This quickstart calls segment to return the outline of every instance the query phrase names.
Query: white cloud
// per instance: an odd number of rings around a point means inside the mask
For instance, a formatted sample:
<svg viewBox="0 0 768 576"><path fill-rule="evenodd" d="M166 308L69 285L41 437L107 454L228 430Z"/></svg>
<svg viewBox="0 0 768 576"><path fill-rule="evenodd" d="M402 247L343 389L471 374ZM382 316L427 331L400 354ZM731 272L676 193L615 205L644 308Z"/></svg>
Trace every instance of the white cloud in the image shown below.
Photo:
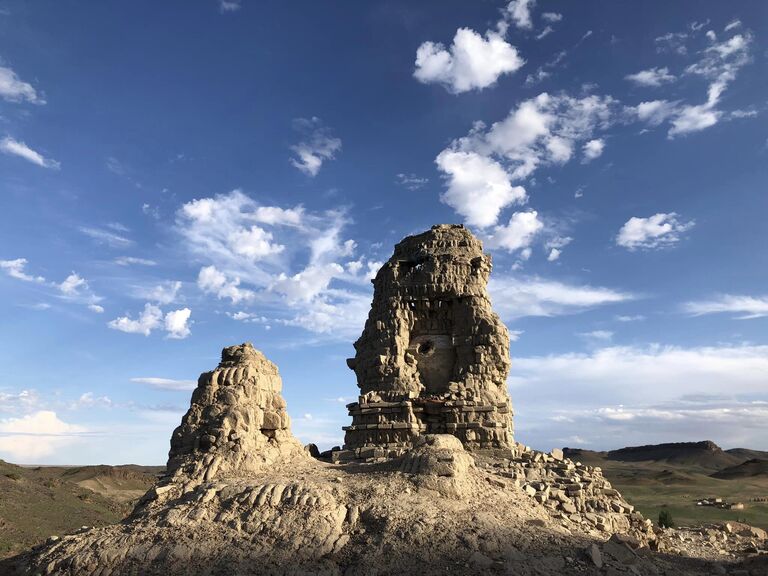
<svg viewBox="0 0 768 576"><path fill-rule="evenodd" d="M677 78L671 74L666 66L661 68L651 68L632 74L625 76L625 78L636 85L648 87L658 87L666 83L672 82Z"/></svg>
<svg viewBox="0 0 768 576"><path fill-rule="evenodd" d="M8 67L0 66L0 96L7 101L14 102L21 102L26 101L35 104L45 104L45 100L40 96L32 85L19 79L16 73Z"/></svg>
<svg viewBox="0 0 768 576"><path fill-rule="evenodd" d="M676 213L658 213L647 218L632 217L622 226L616 238L617 245L627 248L631 251L638 249L656 249L670 246L678 242L682 234L694 227L695 221L681 222Z"/></svg>
<svg viewBox="0 0 768 576"><path fill-rule="evenodd" d="M192 311L188 308L181 309L169 312L165 316L164 323L164 327L169 336L166 337L173 339L183 339L189 336L191 332L189 327L191 312Z"/></svg>
<svg viewBox="0 0 768 576"><path fill-rule="evenodd" d="M668 33L666 34L655 38L656 50L660 53L672 52L681 55L687 54L687 49L686 42L688 39L688 33Z"/></svg>
<svg viewBox="0 0 768 576"><path fill-rule="evenodd" d="M197 286L204 292L239 305L258 305L258 317L268 310L271 322L300 327L321 334L326 338L350 338L362 329L370 302L370 276L381 263L362 257L354 257L357 246L353 240L344 238L343 231L349 221L344 211L309 212L300 207L286 209L262 206L236 189L231 193L186 203L177 213L177 230L186 243L186 248L206 264L200 269ZM271 243L285 248L258 258L248 258L240 254L234 238L238 238L238 232L250 230L255 223L271 234ZM246 308L241 314L257 314ZM360 304L361 299L367 302L364 309Z"/></svg>
<svg viewBox="0 0 768 576"><path fill-rule="evenodd" d="M511 252L523 249L528 248L537 234L544 228L544 224L539 220L537 211L529 211L525 212L515 212L511 217L507 225L496 226L492 234L488 236L486 243L489 248L501 248Z"/></svg>
<svg viewBox="0 0 768 576"><path fill-rule="evenodd" d="M536 37L537 40L540 40L544 38L550 34L554 31L552 27L550 26L546 26Z"/></svg>
<svg viewBox="0 0 768 576"><path fill-rule="evenodd" d="M654 101L641 102L635 109L638 119L644 121L653 126L657 126L669 118L675 115L678 109L679 102L671 102L664 100L656 100Z"/></svg>
<svg viewBox="0 0 768 576"><path fill-rule="evenodd" d="M0 260L0 270L4 271L9 276L16 279L29 282L41 283L45 283L45 278L41 276L33 276L26 273L25 268L28 262L24 257L12 260Z"/></svg>
<svg viewBox="0 0 768 576"><path fill-rule="evenodd" d="M614 317L616 321L623 322L627 322L642 321L646 319L645 315L641 315L617 315Z"/></svg>
<svg viewBox="0 0 768 576"><path fill-rule="evenodd" d="M79 228L80 232L96 241L98 244L105 244L112 248L126 248L131 246L134 244L133 240L119 234L98 228L84 226Z"/></svg>
<svg viewBox="0 0 768 576"><path fill-rule="evenodd" d="M605 147L605 141L602 139L592 139L584 144L583 149L583 162L588 162L597 158L602 155Z"/></svg>
<svg viewBox="0 0 768 576"><path fill-rule="evenodd" d="M133 333L142 334L148 337L154 329L158 328L161 324L163 319L163 315L160 308L150 303L146 303L144 309L137 319L133 319L128 315L114 319L108 323L108 326L113 329L128 333Z"/></svg>
<svg viewBox="0 0 768 576"><path fill-rule="evenodd" d="M87 287L87 284L85 280L77 274L73 272L58 286L63 295L72 296L78 295L81 288Z"/></svg>
<svg viewBox="0 0 768 576"><path fill-rule="evenodd" d="M491 277L488 287L495 309L504 320L508 321L527 316L554 316L576 313L602 305L613 304L632 300L636 298L631 294L607 288L572 284L535 277L508 277L496 275Z"/></svg>
<svg viewBox="0 0 768 576"><path fill-rule="evenodd" d="M0 451L4 458L21 463L40 463L40 458L50 455L61 449L79 441L82 433L86 432L86 428L64 422L52 411L42 410L22 417L0 420Z"/></svg>
<svg viewBox="0 0 768 576"><path fill-rule="evenodd" d="M163 305L172 303L176 300L178 293L182 286L182 282L178 281L166 281L152 287L141 287L137 288L134 295L139 299L148 300L155 303Z"/></svg>
<svg viewBox="0 0 768 576"><path fill-rule="evenodd" d="M103 299L93 292L86 280L77 273L73 272L67 276L63 282L53 285L60 293L62 299L85 304L88 309L96 313L104 313L104 308L98 304Z"/></svg>
<svg viewBox="0 0 768 576"><path fill-rule="evenodd" d="M591 95L580 98L542 93L537 97L524 101L505 118L486 129L484 124L478 122L468 135L453 142L450 147L442 151L437 159L438 167L446 174L448 190L443 197L456 200L445 201L466 218L469 224L488 226L495 223L500 210L514 201L523 201L522 187L517 194L512 194L512 181L528 178L542 165L563 164L571 160L576 143L592 140L595 131L610 126L616 102L610 97ZM477 199L484 200L486 195L493 200L487 205L478 206ZM483 193L478 199L478 191Z"/></svg>
<svg viewBox="0 0 768 576"><path fill-rule="evenodd" d="M38 152L32 149L23 142L19 141L7 136L0 143L0 152L9 155L17 156L41 167L53 169L59 169L61 164L57 161L52 159L46 158Z"/></svg>
<svg viewBox="0 0 768 576"><path fill-rule="evenodd" d="M547 260L551 262L554 261L558 260L562 253L560 249L555 248L551 248L547 258Z"/></svg>
<svg viewBox="0 0 768 576"><path fill-rule="evenodd" d="M145 384L154 388L178 391L188 391L193 390L197 387L197 382L193 380L181 380L153 377L138 377L130 379L131 382Z"/></svg>
<svg viewBox="0 0 768 576"><path fill-rule="evenodd" d="M415 174L410 174L398 173L396 176L396 182L409 190L414 191L419 189L426 185L429 181L429 179L425 177L420 177Z"/></svg>
<svg viewBox="0 0 768 576"><path fill-rule="evenodd" d="M215 266L211 265L200 269L197 282L198 287L204 292L210 294L214 294L219 299L230 299L233 304L249 300L254 297L253 291L246 289L240 288L240 278L236 277L229 279L226 274L218 270Z"/></svg>
<svg viewBox="0 0 768 576"><path fill-rule="evenodd" d="M440 83L455 95L475 89L480 90L495 84L500 76L513 73L521 67L524 63L516 48L506 42L501 34L491 31L486 32L485 37L468 28L459 28L456 32L452 45L446 50L442 44L427 41L421 44L417 50L414 73L414 77L422 83Z"/></svg>
<svg viewBox="0 0 768 576"><path fill-rule="evenodd" d="M506 10L509 17L518 28L523 29L531 29L532 27L531 10L535 4L535 0L511 0L507 6Z"/></svg>
<svg viewBox="0 0 768 576"><path fill-rule="evenodd" d="M540 16L546 21L552 23L561 21L563 18L562 14L553 12L545 12Z"/></svg>
<svg viewBox="0 0 768 576"><path fill-rule="evenodd" d="M710 45L699 53L699 59L684 69L684 74L701 76L708 82L707 97L705 103L689 104L659 100L642 103L635 108L638 118L654 126L669 120L670 126L667 134L669 138L700 131L715 125L724 117L731 117L718 108L723 93L735 79L739 70L751 61L750 50L753 36L749 33L737 34L720 42L711 30L707 35ZM626 77L639 83L655 86L675 78L668 73L668 68L654 68ZM655 39L658 46L682 54L688 53L685 44L689 37L686 33L670 34ZM696 32L702 28L698 23L690 29ZM726 32L739 26L727 27Z"/></svg>
<svg viewBox="0 0 768 576"><path fill-rule="evenodd" d="M342 143L340 139L332 136L330 130L324 126L321 120L315 116L309 119L299 118L294 120L293 125L294 129L302 136L302 140L290 149L296 154L296 158L291 158L292 165L310 177L316 176L325 161L334 159L337 152L341 149Z"/></svg>
<svg viewBox="0 0 768 576"><path fill-rule="evenodd" d="M465 218L466 223L483 228L496 224L501 209L512 204L525 202L527 197L524 187L511 185L508 174L500 164L491 158L472 152L457 151L445 149L435 158L439 169L447 176L448 188L440 197L441 201L448 205Z"/></svg>
<svg viewBox="0 0 768 576"><path fill-rule="evenodd" d="M519 411L526 414L525 422L516 422L516 437L529 445L562 446L575 434L582 436L585 443L601 449L661 442L712 439L729 446L746 446L765 449L768 436L768 405L765 384L768 373L768 347L747 345L685 348L653 344L646 346L612 346L597 349L587 354L571 353L529 357L516 357L509 381L512 396ZM616 444L606 446L606 438L615 438Z"/></svg>
<svg viewBox="0 0 768 576"><path fill-rule="evenodd" d="M219 6L220 12L225 13L229 13L239 11L241 7L241 0L219 0Z"/></svg>
<svg viewBox="0 0 768 576"><path fill-rule="evenodd" d="M135 257L126 256L116 258L114 262L119 265L122 266L138 265L145 266L156 266L157 262L153 260Z"/></svg>
<svg viewBox="0 0 768 576"><path fill-rule="evenodd" d="M724 32L725 30L727 32L740 27L742 26L741 20L735 19L727 24L724 28Z"/></svg>
<svg viewBox="0 0 768 576"><path fill-rule="evenodd" d="M755 296L724 294L710 300L694 301L688 302L684 304L684 310L689 313L696 316L709 314L722 313L738 314L737 319L752 319L768 316L768 296Z"/></svg>
<svg viewBox="0 0 768 576"><path fill-rule="evenodd" d="M610 342L613 338L614 334L612 331L604 330L593 330L595 331L585 332L579 333L578 335L583 338L594 343L595 342L603 342L601 343Z"/></svg>
<svg viewBox="0 0 768 576"><path fill-rule="evenodd" d="M85 392L78 399L69 406L69 408L75 410L85 408L90 408L99 407L110 408L114 406L114 402L107 396L96 396L91 392Z"/></svg>

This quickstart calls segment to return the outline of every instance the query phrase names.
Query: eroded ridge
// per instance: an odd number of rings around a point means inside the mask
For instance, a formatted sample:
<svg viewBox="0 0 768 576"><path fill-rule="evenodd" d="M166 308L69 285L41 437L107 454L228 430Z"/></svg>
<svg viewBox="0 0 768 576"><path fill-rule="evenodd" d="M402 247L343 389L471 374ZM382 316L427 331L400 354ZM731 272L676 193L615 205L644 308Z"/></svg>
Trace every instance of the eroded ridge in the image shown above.
<svg viewBox="0 0 768 576"><path fill-rule="evenodd" d="M405 238L395 248L394 254L375 277L373 302L363 333L355 344L356 356L346 361L356 375L361 394L358 402L347 405L353 422L345 428L345 450L336 458L360 458L401 455L421 434L452 434L468 449L509 449L513 447L512 407L506 384L510 367L508 330L493 311L486 287L492 266L490 256L483 253L481 242L461 225L437 225L427 232Z"/></svg>

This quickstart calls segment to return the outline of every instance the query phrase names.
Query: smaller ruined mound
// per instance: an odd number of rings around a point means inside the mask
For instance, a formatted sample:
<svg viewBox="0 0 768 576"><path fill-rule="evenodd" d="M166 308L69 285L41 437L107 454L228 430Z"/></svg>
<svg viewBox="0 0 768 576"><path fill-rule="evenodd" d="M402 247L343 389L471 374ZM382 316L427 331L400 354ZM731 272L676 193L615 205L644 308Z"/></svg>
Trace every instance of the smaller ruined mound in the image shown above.
<svg viewBox="0 0 768 576"><path fill-rule="evenodd" d="M469 470L475 468L475 463L473 457L465 451L461 441L453 435L442 434L420 436L415 443L413 448L402 457L400 472L416 475L415 481L420 487L433 489L445 495L460 495L465 487Z"/></svg>
<svg viewBox="0 0 768 576"><path fill-rule="evenodd" d="M245 473L257 471L279 460L305 456L301 444L292 436L285 401L281 396L282 384L277 367L249 343L223 348L221 361L216 369L201 375L191 400L191 406L172 435L167 470L168 477L174 483L185 482L194 485L233 473L241 476Z"/></svg>

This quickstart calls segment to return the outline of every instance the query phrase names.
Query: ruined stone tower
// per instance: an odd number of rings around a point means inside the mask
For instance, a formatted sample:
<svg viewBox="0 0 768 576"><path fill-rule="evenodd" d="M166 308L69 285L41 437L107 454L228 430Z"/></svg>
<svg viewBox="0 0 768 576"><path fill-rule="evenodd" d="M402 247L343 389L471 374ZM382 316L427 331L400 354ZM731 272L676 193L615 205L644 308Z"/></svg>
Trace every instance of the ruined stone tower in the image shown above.
<svg viewBox="0 0 768 576"><path fill-rule="evenodd" d="M361 393L359 402L347 405L353 422L345 428L345 453L357 457L396 455L409 448L418 436L424 434L454 434L468 449L507 448L512 445L512 407L505 382L510 368L508 331L492 309L486 288L491 268L491 257L483 253L481 242L461 225L439 225L421 234L405 238L395 248L393 255L375 277L373 304L363 332L355 344L356 356L346 361L356 374Z"/></svg>

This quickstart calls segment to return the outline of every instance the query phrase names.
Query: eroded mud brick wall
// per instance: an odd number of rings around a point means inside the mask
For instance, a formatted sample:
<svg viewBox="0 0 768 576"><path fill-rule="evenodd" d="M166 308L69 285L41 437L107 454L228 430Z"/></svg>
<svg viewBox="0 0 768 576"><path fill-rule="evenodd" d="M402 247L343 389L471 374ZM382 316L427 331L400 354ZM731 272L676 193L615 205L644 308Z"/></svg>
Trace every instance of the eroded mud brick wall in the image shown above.
<svg viewBox="0 0 768 576"><path fill-rule="evenodd" d="M491 268L491 257L483 253L481 242L461 225L439 225L424 233L406 238L396 246L393 256L379 271L374 281L374 298L364 332L355 344L356 354L347 364L355 371L361 392L359 402L348 406L353 423L346 428L345 448L363 456L375 450L394 451L408 447L420 433L450 433L458 437L467 448L503 448L512 445L512 411L506 381L510 366L508 331L493 311L487 292L487 284Z"/></svg>

